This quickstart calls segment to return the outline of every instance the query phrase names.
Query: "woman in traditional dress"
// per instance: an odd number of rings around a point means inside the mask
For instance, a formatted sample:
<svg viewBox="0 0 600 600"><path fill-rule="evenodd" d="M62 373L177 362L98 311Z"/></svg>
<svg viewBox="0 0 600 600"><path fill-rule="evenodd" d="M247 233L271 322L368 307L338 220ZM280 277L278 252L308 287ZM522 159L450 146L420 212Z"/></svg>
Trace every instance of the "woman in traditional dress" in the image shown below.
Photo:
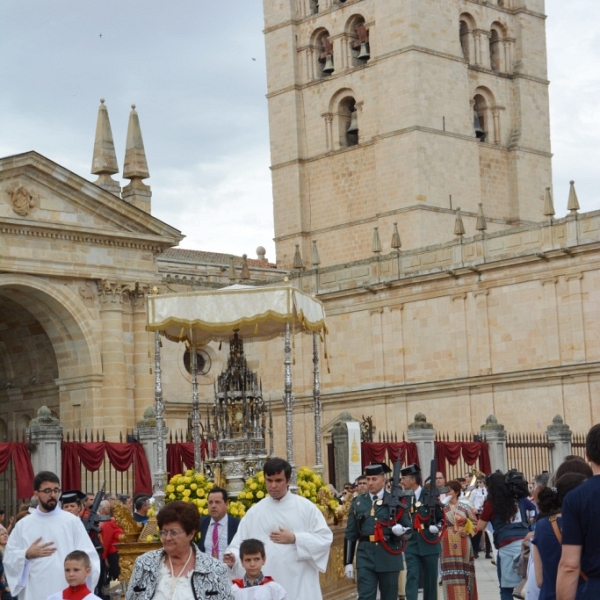
<svg viewBox="0 0 600 600"><path fill-rule="evenodd" d="M459 499L462 488L458 481L454 480L447 483L449 501L444 508L447 527L442 538L441 567L444 600L477 600L478 596L475 575L474 556L472 546L469 537L474 531L474 526L476 519L469 504Z"/></svg>
<svg viewBox="0 0 600 600"><path fill-rule="evenodd" d="M215 600L233 600L228 570L224 564L201 552L193 541L199 526L199 516L197 508L194 504L176 501L167 504L158 512L157 521L164 549L147 552L136 559L126 596L126 600L196 600L209 597Z"/></svg>

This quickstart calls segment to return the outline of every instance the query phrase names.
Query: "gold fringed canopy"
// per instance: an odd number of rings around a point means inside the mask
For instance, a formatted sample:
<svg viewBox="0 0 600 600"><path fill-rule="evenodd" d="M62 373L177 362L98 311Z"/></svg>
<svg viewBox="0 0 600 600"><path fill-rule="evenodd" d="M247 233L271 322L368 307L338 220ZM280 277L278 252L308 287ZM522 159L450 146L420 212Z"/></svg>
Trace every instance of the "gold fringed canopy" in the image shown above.
<svg viewBox="0 0 600 600"><path fill-rule="evenodd" d="M168 339L176 342L185 341L196 347L212 341L227 341L235 329L243 339L271 339L285 332L286 323L290 324L292 331L315 332L327 333L324 307L320 301L290 286L258 287L235 285L215 291L152 295L148 296L148 331L158 331Z"/></svg>

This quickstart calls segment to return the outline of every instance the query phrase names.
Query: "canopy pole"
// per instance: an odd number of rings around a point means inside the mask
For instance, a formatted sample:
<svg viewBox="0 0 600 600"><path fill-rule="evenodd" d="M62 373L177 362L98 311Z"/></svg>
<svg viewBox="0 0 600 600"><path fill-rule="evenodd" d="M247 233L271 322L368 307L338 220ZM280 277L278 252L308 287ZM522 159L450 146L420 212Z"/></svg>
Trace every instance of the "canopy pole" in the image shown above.
<svg viewBox="0 0 600 600"><path fill-rule="evenodd" d="M160 356L160 336L158 330L155 333L155 403L156 425L157 438L156 451L156 469L154 473L154 478L153 495L157 511L164 505L165 492L164 490L166 473L165 468L164 443L164 423L163 419L164 411L164 407L162 391L162 376Z"/></svg>
<svg viewBox="0 0 600 600"><path fill-rule="evenodd" d="M294 461L293 434L293 407L295 399L292 393L292 374L291 341L290 324L286 321L285 330L284 353L285 353L284 364L284 394L283 401L285 409L286 425L286 443L287 461L292 467L292 477L290 483L290 489L295 492L297 489L296 471Z"/></svg>
<svg viewBox="0 0 600 600"><path fill-rule="evenodd" d="M314 419L315 453L315 472L323 475L322 453L321 430L321 421L322 407L320 391L319 355L318 348L318 332L313 332L313 399Z"/></svg>
<svg viewBox="0 0 600 600"><path fill-rule="evenodd" d="M192 432L194 448L194 467L197 473L201 471L201 450L200 427L200 418L199 399L198 388L197 365L197 354L194 346L190 346L191 365L192 369Z"/></svg>

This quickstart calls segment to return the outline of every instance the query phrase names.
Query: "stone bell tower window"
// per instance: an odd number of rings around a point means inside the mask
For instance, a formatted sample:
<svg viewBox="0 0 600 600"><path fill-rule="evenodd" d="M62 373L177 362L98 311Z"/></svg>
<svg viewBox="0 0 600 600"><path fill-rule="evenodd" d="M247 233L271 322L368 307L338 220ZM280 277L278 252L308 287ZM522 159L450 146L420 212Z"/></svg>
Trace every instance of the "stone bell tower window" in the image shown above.
<svg viewBox="0 0 600 600"><path fill-rule="evenodd" d="M498 31L495 27L491 31L489 45L490 55L490 59L491 67L492 71L499 72L502 70L502 44L500 36Z"/></svg>
<svg viewBox="0 0 600 600"><path fill-rule="evenodd" d="M364 19L361 17L357 17L351 20L348 30L350 53L350 65L354 67L360 66L367 63L370 58L369 30L366 28Z"/></svg>
<svg viewBox="0 0 600 600"><path fill-rule="evenodd" d="M469 37L470 34L468 25L467 25L466 21L460 20L460 40L463 56L468 62L470 60Z"/></svg>
<svg viewBox="0 0 600 600"><path fill-rule="evenodd" d="M334 66L333 45L331 41L327 30L323 30L317 35L315 44L317 61L316 62L316 70L317 78L323 78L332 74L335 70Z"/></svg>
<svg viewBox="0 0 600 600"><path fill-rule="evenodd" d="M340 143L340 147L349 147L358 145L359 141L359 128L357 107L354 97L346 97L339 102L338 109L339 137Z"/></svg>

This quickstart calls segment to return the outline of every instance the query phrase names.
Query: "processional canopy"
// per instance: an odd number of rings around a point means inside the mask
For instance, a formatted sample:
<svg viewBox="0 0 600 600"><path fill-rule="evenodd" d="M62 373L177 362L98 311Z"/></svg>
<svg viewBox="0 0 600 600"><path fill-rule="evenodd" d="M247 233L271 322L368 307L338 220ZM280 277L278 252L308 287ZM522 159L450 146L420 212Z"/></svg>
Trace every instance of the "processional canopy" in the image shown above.
<svg viewBox="0 0 600 600"><path fill-rule="evenodd" d="M318 332L327 333L324 307L319 300L288 285L265 287L234 285L215 291L209 291L152 295L148 296L148 331L158 331L171 341L188 343L195 348L212 341L229 341L234 329L242 339L253 339L268 340L284 333L288 323L292 332L299 331L307 333Z"/></svg>

